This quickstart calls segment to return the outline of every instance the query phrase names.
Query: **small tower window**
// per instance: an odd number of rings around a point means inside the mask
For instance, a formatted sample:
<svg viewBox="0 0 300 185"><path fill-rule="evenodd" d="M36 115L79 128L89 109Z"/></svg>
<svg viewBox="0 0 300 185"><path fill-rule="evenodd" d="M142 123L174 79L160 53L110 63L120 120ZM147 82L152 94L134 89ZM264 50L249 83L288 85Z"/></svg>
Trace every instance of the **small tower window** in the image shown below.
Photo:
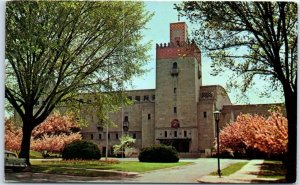
<svg viewBox="0 0 300 185"><path fill-rule="evenodd" d="M152 99L154 102L155 98L155 95L152 95Z"/></svg>
<svg viewBox="0 0 300 185"><path fill-rule="evenodd" d="M177 137L177 131L174 131L174 137Z"/></svg>
<svg viewBox="0 0 300 185"><path fill-rule="evenodd" d="M92 141L93 139L93 135L92 133L90 138L91 138Z"/></svg>
<svg viewBox="0 0 300 185"><path fill-rule="evenodd" d="M119 139L119 136L117 132L116 135L116 139Z"/></svg>
<svg viewBox="0 0 300 185"><path fill-rule="evenodd" d="M167 137L167 131L164 132L165 137Z"/></svg>
<svg viewBox="0 0 300 185"><path fill-rule="evenodd" d="M177 62L174 62L173 65L173 69L177 69Z"/></svg>
<svg viewBox="0 0 300 185"><path fill-rule="evenodd" d="M110 139L110 133L108 133L108 139Z"/></svg>
<svg viewBox="0 0 300 185"><path fill-rule="evenodd" d="M151 114L148 114L148 120L152 119L151 118Z"/></svg>
<svg viewBox="0 0 300 185"><path fill-rule="evenodd" d="M174 107L173 109L174 113L177 113L177 107Z"/></svg>
<svg viewBox="0 0 300 185"><path fill-rule="evenodd" d="M203 117L206 118L207 117L207 113L205 112L203 112Z"/></svg>
<svg viewBox="0 0 300 185"><path fill-rule="evenodd" d="M184 137L187 137L187 131L184 131Z"/></svg>
<svg viewBox="0 0 300 185"><path fill-rule="evenodd" d="M132 96L130 96L126 97L130 100L132 100Z"/></svg>
<svg viewBox="0 0 300 185"><path fill-rule="evenodd" d="M140 101L140 96L136 96L135 99L136 101Z"/></svg>
<svg viewBox="0 0 300 185"><path fill-rule="evenodd" d="M177 88L174 88L173 93L176 94L177 90Z"/></svg>
<svg viewBox="0 0 300 185"><path fill-rule="evenodd" d="M102 138L102 134L99 134L99 140L103 139Z"/></svg>
<svg viewBox="0 0 300 185"><path fill-rule="evenodd" d="M136 133L133 133L133 139L136 139Z"/></svg>
<svg viewBox="0 0 300 185"><path fill-rule="evenodd" d="M124 122L128 122L128 116L125 116L124 118Z"/></svg>

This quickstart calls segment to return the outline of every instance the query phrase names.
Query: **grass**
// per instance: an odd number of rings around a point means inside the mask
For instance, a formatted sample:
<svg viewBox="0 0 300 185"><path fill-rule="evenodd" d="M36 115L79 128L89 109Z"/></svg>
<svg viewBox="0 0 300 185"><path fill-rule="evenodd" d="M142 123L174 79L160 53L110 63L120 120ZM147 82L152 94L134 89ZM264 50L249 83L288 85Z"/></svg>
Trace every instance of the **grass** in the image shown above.
<svg viewBox="0 0 300 185"><path fill-rule="evenodd" d="M131 161L121 162L107 163L103 161L32 161L32 172L54 173L57 174L79 175L84 176L92 176L90 177L102 175L106 172L102 172L98 170L111 170L127 172L145 172L160 169L168 168L185 165L192 163L190 162L166 163L150 163Z"/></svg>
<svg viewBox="0 0 300 185"><path fill-rule="evenodd" d="M261 165L261 169L258 175L258 177L263 178L269 178L284 179L285 177L286 171L285 167L282 162L283 161L276 161L268 160L264 160L263 164Z"/></svg>
<svg viewBox="0 0 300 185"><path fill-rule="evenodd" d="M36 151L30 150L30 159L42 159L43 157L41 153Z"/></svg>
<svg viewBox="0 0 300 185"><path fill-rule="evenodd" d="M228 176L240 170L243 166L247 164L249 162L239 162L235 163L221 170L222 177L223 176ZM217 172L213 172L209 175L217 176L218 174Z"/></svg>

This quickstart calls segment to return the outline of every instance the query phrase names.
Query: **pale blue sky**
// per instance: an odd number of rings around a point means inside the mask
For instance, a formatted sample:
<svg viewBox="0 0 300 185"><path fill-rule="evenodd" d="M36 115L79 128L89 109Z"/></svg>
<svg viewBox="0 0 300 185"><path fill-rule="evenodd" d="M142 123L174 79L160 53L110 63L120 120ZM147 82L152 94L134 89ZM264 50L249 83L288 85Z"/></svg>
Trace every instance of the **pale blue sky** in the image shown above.
<svg viewBox="0 0 300 185"><path fill-rule="evenodd" d="M144 38L145 42L152 41L152 46L149 52L151 59L145 67L150 71L141 77L137 77L132 80L133 87L128 89L155 89L155 47L156 43L165 43L169 42L169 24L178 20L177 11L173 9L173 4L180 1L148 1L145 2L147 10L154 13L154 15L147 25L148 29L144 31ZM261 80L255 80L257 85L252 88L248 94L248 100L244 102L254 104L271 103L279 103L283 102L282 96L278 93L274 93L270 98L263 97L263 98L259 96L259 93L263 91L265 82ZM228 80L227 75L231 74L228 71L228 74L222 74L216 77L210 75L211 70L210 66L211 60L204 55L202 58L202 73L203 79L202 81L203 85L221 85L225 87ZM232 90L229 94L231 101L236 104L240 104L245 103L238 100L238 96L241 96L236 90ZM194 27L185 19L181 17L180 21L184 21L187 23L189 28Z"/></svg>

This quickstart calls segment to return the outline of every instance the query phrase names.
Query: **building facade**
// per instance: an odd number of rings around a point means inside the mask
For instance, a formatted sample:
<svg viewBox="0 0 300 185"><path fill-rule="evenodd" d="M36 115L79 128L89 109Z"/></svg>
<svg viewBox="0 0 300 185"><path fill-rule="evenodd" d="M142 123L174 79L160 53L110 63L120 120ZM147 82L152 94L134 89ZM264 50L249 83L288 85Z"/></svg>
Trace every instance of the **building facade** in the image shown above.
<svg viewBox="0 0 300 185"><path fill-rule="evenodd" d="M216 135L216 129L213 112L217 110L221 111L220 125L222 128L225 124L235 120L240 113L254 113L267 114L271 105L267 104L255 105L232 105L225 89L219 85L207 86L202 86L202 69L201 52L195 43L188 40L188 30L187 26L184 22L170 23L170 43L156 44L156 89L140 90L127 91L128 98L135 102L130 107L123 107L122 111L110 114L111 120L118 125L108 129L100 127L97 120L91 120L89 126L81 131L84 139L96 142L104 154L106 150L106 138L108 138L109 153L112 153L112 146L119 143L119 139L123 134L127 134L136 139L136 148L138 149L160 143L174 146L179 151L181 156L194 157L201 157L210 156L213 148Z"/></svg>

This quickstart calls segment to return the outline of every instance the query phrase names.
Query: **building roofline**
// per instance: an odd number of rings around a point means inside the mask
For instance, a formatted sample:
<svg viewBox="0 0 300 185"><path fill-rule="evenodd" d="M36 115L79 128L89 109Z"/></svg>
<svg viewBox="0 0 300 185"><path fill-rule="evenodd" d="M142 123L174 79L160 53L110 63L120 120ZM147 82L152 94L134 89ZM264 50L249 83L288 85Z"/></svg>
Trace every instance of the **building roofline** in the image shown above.
<svg viewBox="0 0 300 185"><path fill-rule="evenodd" d="M242 106L261 106L276 105L284 105L284 103L264 103L262 104L239 104L225 105L223 106L237 106L235 107Z"/></svg>
<svg viewBox="0 0 300 185"><path fill-rule="evenodd" d="M155 91L157 89L134 89L132 90L124 90L124 92L128 92L137 91L153 91L154 90Z"/></svg>

